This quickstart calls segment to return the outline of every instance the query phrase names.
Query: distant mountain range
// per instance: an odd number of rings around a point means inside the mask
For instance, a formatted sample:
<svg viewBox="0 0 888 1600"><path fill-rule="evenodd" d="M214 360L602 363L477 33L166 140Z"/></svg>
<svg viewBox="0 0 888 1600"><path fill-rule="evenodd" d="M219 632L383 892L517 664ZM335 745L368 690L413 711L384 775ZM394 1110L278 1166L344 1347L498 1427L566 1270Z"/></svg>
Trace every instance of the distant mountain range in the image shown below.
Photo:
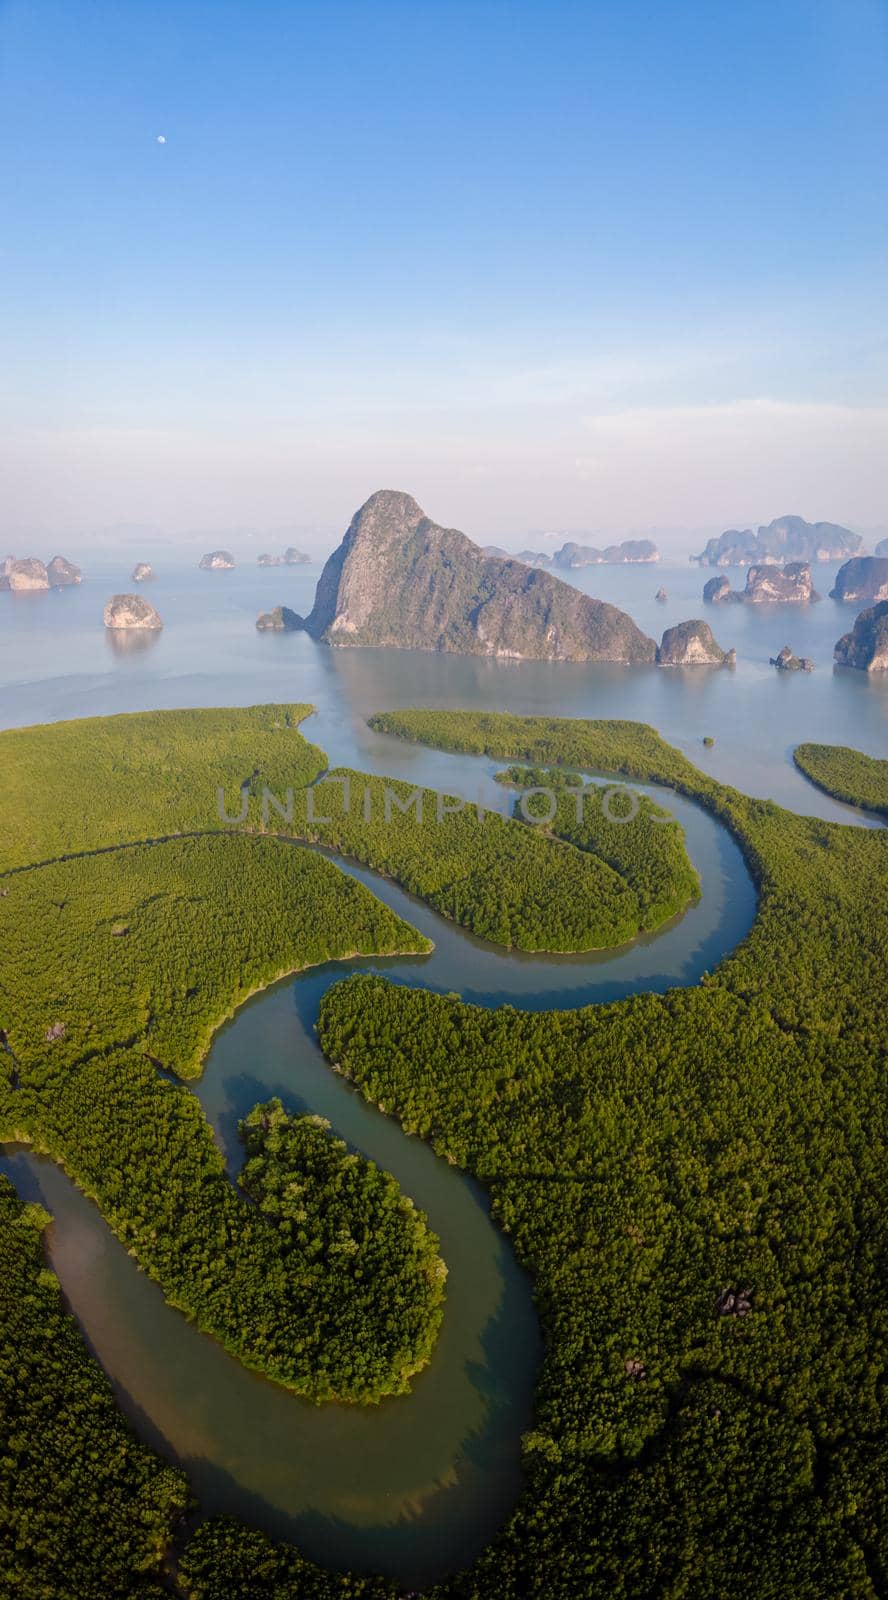
<svg viewBox="0 0 888 1600"><path fill-rule="evenodd" d="M731 529L708 541L701 554L691 559L704 566L748 566L770 562L781 565L787 562L800 561L810 562L844 560L858 552L863 541L860 536L841 526L827 522L809 523L799 516L786 516L759 527L757 531Z"/></svg>
<svg viewBox="0 0 888 1600"><path fill-rule="evenodd" d="M539 551L525 550L513 555L497 546L489 545L482 547L483 553L503 559L516 560L528 565L538 567L553 567L565 570L572 570L593 565L616 564L652 563L660 560L660 552L651 540L629 540L599 548L569 541L551 555Z"/></svg>

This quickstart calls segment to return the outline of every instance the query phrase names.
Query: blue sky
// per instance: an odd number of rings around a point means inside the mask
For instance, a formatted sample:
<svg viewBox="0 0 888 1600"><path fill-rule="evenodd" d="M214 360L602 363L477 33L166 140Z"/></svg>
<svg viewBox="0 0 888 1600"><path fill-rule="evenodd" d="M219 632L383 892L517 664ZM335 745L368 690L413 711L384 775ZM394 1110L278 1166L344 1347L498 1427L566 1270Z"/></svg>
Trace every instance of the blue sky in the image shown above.
<svg viewBox="0 0 888 1600"><path fill-rule="evenodd" d="M410 488L437 519L501 537L545 527L615 532L728 525L794 511L873 527L888 522L886 351L888 112L888 5L845 3L498 3L361 3L0 0L0 123L2 127L2 472L6 545L23 529L79 532L126 520L176 528L293 523L333 535L375 487Z"/></svg>

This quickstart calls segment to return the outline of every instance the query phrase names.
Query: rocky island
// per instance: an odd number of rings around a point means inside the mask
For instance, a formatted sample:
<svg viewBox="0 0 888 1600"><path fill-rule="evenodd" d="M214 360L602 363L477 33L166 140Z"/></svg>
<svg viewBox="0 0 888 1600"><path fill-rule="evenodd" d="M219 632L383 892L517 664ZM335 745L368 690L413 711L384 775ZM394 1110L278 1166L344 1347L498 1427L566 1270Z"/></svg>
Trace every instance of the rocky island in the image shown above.
<svg viewBox="0 0 888 1600"><path fill-rule="evenodd" d="M288 547L280 556L267 553L260 554L257 559L257 565L264 567L276 567L280 566L306 564L310 563L311 557L305 553L293 547Z"/></svg>
<svg viewBox="0 0 888 1600"><path fill-rule="evenodd" d="M787 644L776 657L770 658L770 664L781 671L801 671L810 672L814 670L814 661L807 657L797 657Z"/></svg>
<svg viewBox="0 0 888 1600"><path fill-rule="evenodd" d="M660 554L656 546L650 540L627 540L620 543L607 546L602 549L572 541L565 542L560 549L552 554L526 549L513 556L497 545L487 545L481 548L484 554L519 561L526 565L543 568L552 567L568 570L574 570L593 565L647 563L660 561Z"/></svg>
<svg viewBox="0 0 888 1600"><path fill-rule="evenodd" d="M81 570L62 556L54 556L47 567L41 559L33 557L18 559L9 555L0 565L0 589L16 592L42 591L76 585L82 581Z"/></svg>
<svg viewBox="0 0 888 1600"><path fill-rule="evenodd" d="M853 555L859 550L862 542L860 536L841 526L826 522L809 523L799 516L785 516L757 529L730 529L709 540L701 554L691 559L704 566L737 566L794 561L810 562L840 560Z"/></svg>
<svg viewBox="0 0 888 1600"><path fill-rule="evenodd" d="M708 624L704 620L694 619L677 625L665 631L657 653L657 664L664 666L692 666L701 665L734 666L736 662L736 652L733 648L726 652L718 645Z"/></svg>
<svg viewBox="0 0 888 1600"><path fill-rule="evenodd" d="M62 556L56 555L51 560L47 568L47 574L49 586L55 588L79 585L82 581L82 570Z"/></svg>
<svg viewBox="0 0 888 1600"><path fill-rule="evenodd" d="M20 558L8 557L4 560L0 580L2 587L13 592L24 592L46 590L50 587L46 565L37 558Z"/></svg>
<svg viewBox="0 0 888 1600"><path fill-rule="evenodd" d="M810 565L806 562L790 562L782 568L769 564L751 566L747 574L746 586L742 597L745 603L760 604L806 604L819 601L820 597L813 585Z"/></svg>
<svg viewBox="0 0 888 1600"><path fill-rule="evenodd" d="M806 562L793 562L781 567L770 561L749 567L744 591L731 590L729 579L724 574L707 580L703 590L703 601L709 604L739 603L756 604L806 604L819 601L821 597L813 587L810 565Z"/></svg>
<svg viewBox="0 0 888 1600"><path fill-rule="evenodd" d="M296 612L285 606L279 605L269 612L260 613L256 622L256 628L260 631L292 631L300 628L301 620Z"/></svg>
<svg viewBox="0 0 888 1600"><path fill-rule="evenodd" d="M882 601L888 598L888 557L870 556L851 559L842 566L837 574L834 587L830 592L830 598L846 602Z"/></svg>
<svg viewBox="0 0 888 1600"><path fill-rule="evenodd" d="M643 634L629 616L613 606L587 596L547 572L510 559L487 555L463 533L434 524L409 494L386 490L375 493L355 515L343 540L323 568L311 614L298 622L312 637L336 646L380 646L433 650L516 659L653 663L657 657L654 641Z"/></svg>
<svg viewBox="0 0 888 1600"><path fill-rule="evenodd" d="M835 647L834 658L837 664L869 672L888 671L888 599L860 612L850 632L840 638Z"/></svg>
<svg viewBox="0 0 888 1600"><path fill-rule="evenodd" d="M157 611L142 596L131 594L116 594L108 601L104 609L104 624L107 629L129 629L152 630L160 629L163 624Z"/></svg>
<svg viewBox="0 0 888 1600"><path fill-rule="evenodd" d="M739 602L740 598L739 592L731 589L730 581L724 574L707 580L704 586L702 599L707 604L715 604Z"/></svg>
<svg viewBox="0 0 888 1600"><path fill-rule="evenodd" d="M223 550L217 550L204 554L198 564L200 570L229 570L235 568L235 561L230 552Z"/></svg>
<svg viewBox="0 0 888 1600"><path fill-rule="evenodd" d="M563 569L571 570L591 565L653 563L660 561L660 552L651 540L625 540L618 544L612 544L601 549L572 541L566 542L552 558L552 564Z"/></svg>
<svg viewBox="0 0 888 1600"><path fill-rule="evenodd" d="M151 565L147 563L137 563L133 570L131 581L138 582L148 581L154 579L155 575L154 571Z"/></svg>

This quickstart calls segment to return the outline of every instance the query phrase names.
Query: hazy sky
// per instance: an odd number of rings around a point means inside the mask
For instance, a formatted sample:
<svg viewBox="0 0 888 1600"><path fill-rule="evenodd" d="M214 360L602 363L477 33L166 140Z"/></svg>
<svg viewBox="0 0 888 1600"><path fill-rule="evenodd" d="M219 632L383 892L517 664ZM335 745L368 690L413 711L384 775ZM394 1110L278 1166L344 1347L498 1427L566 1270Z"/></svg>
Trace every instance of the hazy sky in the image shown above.
<svg viewBox="0 0 888 1600"><path fill-rule="evenodd" d="M375 487L408 488L437 520L502 539L545 528L606 531L722 527L791 512L865 527L888 524L888 93L887 0L742 0L495 3L261 0L0 0L0 136L2 140L0 547L134 521L167 529L296 525L333 537Z"/></svg>

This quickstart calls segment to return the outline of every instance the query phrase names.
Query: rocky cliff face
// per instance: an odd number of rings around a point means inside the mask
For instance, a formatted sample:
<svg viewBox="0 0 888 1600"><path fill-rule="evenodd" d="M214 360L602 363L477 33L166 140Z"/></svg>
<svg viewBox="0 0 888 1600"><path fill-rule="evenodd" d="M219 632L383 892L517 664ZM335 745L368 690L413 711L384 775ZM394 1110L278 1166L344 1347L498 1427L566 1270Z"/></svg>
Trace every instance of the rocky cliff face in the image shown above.
<svg viewBox="0 0 888 1600"><path fill-rule="evenodd" d="M517 659L586 660L654 662L655 646L623 611L584 595L550 574L514 560L486 555L461 532L434 525L411 496L390 490L374 494L355 516L338 550L328 559L318 583L313 611L301 623L313 637L337 646L362 645L425 649Z"/></svg>
<svg viewBox="0 0 888 1600"><path fill-rule="evenodd" d="M855 553L861 546L861 538L842 526L825 522L809 523L799 516L788 516L759 527L757 531L729 529L716 538L710 539L701 554L694 559L706 566L760 565L767 562L840 560Z"/></svg>
<svg viewBox="0 0 888 1600"><path fill-rule="evenodd" d="M162 627L162 621L156 610L142 596L129 594L117 594L110 599L104 609L104 624L107 629L158 629Z"/></svg>
<svg viewBox="0 0 888 1600"><path fill-rule="evenodd" d="M846 602L879 601L888 599L888 559L874 556L855 558L845 563L838 572L834 586L829 597Z"/></svg>
<svg viewBox="0 0 888 1600"><path fill-rule="evenodd" d="M62 556L56 555L50 562L47 568L47 574L50 587L63 587L76 585L82 583L82 576L81 569Z"/></svg>
<svg viewBox="0 0 888 1600"><path fill-rule="evenodd" d="M869 672L888 671L888 601L883 601L859 613L850 633L840 638L835 647L834 658L837 664Z"/></svg>
<svg viewBox="0 0 888 1600"><path fill-rule="evenodd" d="M715 640L710 627L705 621L695 619L677 625L665 631L657 653L658 664L666 666L718 665L734 665L736 660L736 650L723 651Z"/></svg>
<svg viewBox="0 0 888 1600"><path fill-rule="evenodd" d="M232 554L224 550L210 551L202 557L198 563L200 570L230 570L236 565Z"/></svg>

